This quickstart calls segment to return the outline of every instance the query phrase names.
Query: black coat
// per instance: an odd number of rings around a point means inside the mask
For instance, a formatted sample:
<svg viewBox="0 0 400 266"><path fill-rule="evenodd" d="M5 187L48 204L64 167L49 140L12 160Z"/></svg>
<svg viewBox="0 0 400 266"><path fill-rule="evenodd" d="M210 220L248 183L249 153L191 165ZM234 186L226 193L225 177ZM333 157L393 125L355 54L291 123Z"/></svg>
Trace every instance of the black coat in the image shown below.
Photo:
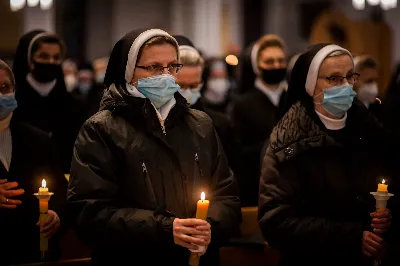
<svg viewBox="0 0 400 266"><path fill-rule="evenodd" d="M274 127L283 115L285 94L284 92L281 96L280 103L277 108L264 93L257 89L253 88L238 99L234 106L232 118L233 128L235 142L234 149L236 149L233 169L237 177L241 190L241 200L244 205L249 206L257 206L258 202L258 190L260 171L260 164L262 148L265 142L270 135Z"/></svg>
<svg viewBox="0 0 400 266"><path fill-rule="evenodd" d="M16 181L25 192L22 196L18 197L23 203L13 210L5 209L0 209L0 226L2 229L2 241L0 241L1 256L0 265L40 262L39 239L39 229L36 225L39 218L39 208L38 199L32 194L38 192L42 179L46 179L49 190L54 193L49 202L49 209L54 210L60 217L62 226L65 223L63 211L66 197L67 183L62 170L60 161L58 160L51 141L48 135L42 131L29 125L12 122L11 124L12 144L12 158L9 173L0 162L0 179L6 179L10 182ZM49 242L50 258L53 260L60 258L60 253L58 242L60 235L55 235Z"/></svg>
<svg viewBox="0 0 400 266"><path fill-rule="evenodd" d="M14 113L14 119L19 122L28 123L46 132L51 134L51 137L55 143L63 163L64 172L69 172L74 142L84 119L75 102L71 96L67 93L61 65L58 68L56 83L54 87L47 97L43 97L37 93L27 81L27 76L30 72L30 67L28 61L28 51L32 41L38 34L42 34L45 32L40 30L26 33L19 41L14 60L13 69L16 82L16 99L18 103L18 107ZM62 47L62 42L60 39L60 44Z"/></svg>
<svg viewBox="0 0 400 266"><path fill-rule="evenodd" d="M233 137L231 123L229 117L225 114L209 109L204 103L202 99L200 99L193 105L189 107L206 113L212 120L213 124L221 142L222 146L224 150L230 166L232 165L232 158L234 150L232 146Z"/></svg>
<svg viewBox="0 0 400 266"><path fill-rule="evenodd" d="M98 264L108 261L122 260L141 265L143 260L150 265L163 262L178 265L187 265L189 251L174 244L172 230L174 217L182 218L195 217L196 203L202 190L211 201L208 218L212 228L212 243L203 261L204 265L217 265L218 247L229 238L240 222L240 203L237 193L237 186L210 118L202 112L187 108L187 103L179 93L175 94L177 102L171 111L165 123L166 135L162 130L154 109L149 100L133 97L112 85L103 96L101 111L87 121L82 128L75 144L68 195L68 201L75 215L78 235L93 248L92 260ZM150 257L148 251L155 255Z"/></svg>
<svg viewBox="0 0 400 266"><path fill-rule="evenodd" d="M381 182L383 176L389 180L389 190L394 189L396 183L391 165L397 161L388 152L386 144L393 141L368 113L358 100L349 111L345 129L337 131L328 131L311 108L307 108L298 103L293 106L273 130L263 163L260 183L259 216L261 229L267 242L282 252L282 265L370 265L371 261L367 261L362 255L361 245L363 230L371 231L369 213L375 211L375 200L370 192L377 190L377 184ZM389 199L389 208L395 201ZM397 210L392 205L392 212ZM392 223L392 229L397 227Z"/></svg>

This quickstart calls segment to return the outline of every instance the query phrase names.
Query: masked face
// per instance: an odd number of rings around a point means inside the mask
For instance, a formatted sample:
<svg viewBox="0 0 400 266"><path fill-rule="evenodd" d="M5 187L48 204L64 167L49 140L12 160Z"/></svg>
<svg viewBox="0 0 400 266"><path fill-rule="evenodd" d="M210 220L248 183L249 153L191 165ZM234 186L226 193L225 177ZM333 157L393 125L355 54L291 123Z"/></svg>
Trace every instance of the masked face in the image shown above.
<svg viewBox="0 0 400 266"><path fill-rule="evenodd" d="M163 74L155 76L152 77L139 79L138 82L137 90L143 94L147 98L157 107L155 108L160 108L175 96L173 95L181 88L175 82L175 77L171 75L167 74Z"/></svg>
<svg viewBox="0 0 400 266"><path fill-rule="evenodd" d="M277 85L281 83L285 78L286 74L286 68L280 68L278 69L262 69L261 72L263 81L267 84L273 85Z"/></svg>
<svg viewBox="0 0 400 266"><path fill-rule="evenodd" d="M75 75L71 74L65 76L65 80L66 88L68 92L72 92L76 86L77 84L77 79Z"/></svg>
<svg viewBox="0 0 400 266"><path fill-rule="evenodd" d="M189 104L190 105L194 105L198 100L201 96L200 90L202 90L199 88L191 88L187 89L180 89L179 91L182 96L185 97L185 98Z"/></svg>
<svg viewBox="0 0 400 266"><path fill-rule="evenodd" d="M33 76L38 82L45 83L50 82L61 76L62 70L61 63L61 45L57 43L43 43L38 44L38 49L33 53L31 62L31 71Z"/></svg>
<svg viewBox="0 0 400 266"><path fill-rule="evenodd" d="M85 82L80 82L78 85L79 91L84 94L87 94L90 90L92 87L92 82L84 81Z"/></svg>
<svg viewBox="0 0 400 266"><path fill-rule="evenodd" d="M378 89L378 85L376 82L372 82L372 83L365 84L357 90L357 98L364 103L370 104L373 103L378 95L379 91Z"/></svg>
<svg viewBox="0 0 400 266"><path fill-rule="evenodd" d="M59 76L62 70L61 71L61 66L60 64L56 64L42 63L34 62L34 69L32 70L32 74L35 79L40 82L45 83L53 81Z"/></svg>
<svg viewBox="0 0 400 266"><path fill-rule="evenodd" d="M315 102L316 104L320 104L327 112L336 117L343 117L348 110L349 110L352 105L355 96L357 95L352 88L352 86L347 83L343 85L336 86L326 89L322 92L323 94L323 100L321 103ZM318 97L319 95L314 96Z"/></svg>
<svg viewBox="0 0 400 266"><path fill-rule="evenodd" d="M14 94L4 95L0 94L0 120L3 120L9 116L17 107L17 102L15 98Z"/></svg>
<svg viewBox="0 0 400 266"><path fill-rule="evenodd" d="M105 72L99 72L95 74L95 79L96 83L101 84L103 84L105 76Z"/></svg>
<svg viewBox="0 0 400 266"><path fill-rule="evenodd" d="M206 99L210 102L215 104L219 104L225 101L230 87L230 83L228 79L224 78L212 78L208 80L207 85L207 90L204 95Z"/></svg>

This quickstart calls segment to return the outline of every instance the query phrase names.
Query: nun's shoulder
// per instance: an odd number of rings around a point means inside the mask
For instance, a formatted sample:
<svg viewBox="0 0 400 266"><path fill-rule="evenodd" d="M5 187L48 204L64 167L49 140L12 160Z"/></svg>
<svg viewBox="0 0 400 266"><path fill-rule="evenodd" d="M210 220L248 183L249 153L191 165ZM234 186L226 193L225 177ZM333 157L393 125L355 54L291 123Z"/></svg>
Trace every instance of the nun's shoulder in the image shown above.
<svg viewBox="0 0 400 266"><path fill-rule="evenodd" d="M283 152L286 158L291 157L296 154L308 149L314 145L310 144L320 141L325 133L321 128L309 115L305 107L300 103L295 103L274 128L271 134L269 142L269 148L276 154Z"/></svg>

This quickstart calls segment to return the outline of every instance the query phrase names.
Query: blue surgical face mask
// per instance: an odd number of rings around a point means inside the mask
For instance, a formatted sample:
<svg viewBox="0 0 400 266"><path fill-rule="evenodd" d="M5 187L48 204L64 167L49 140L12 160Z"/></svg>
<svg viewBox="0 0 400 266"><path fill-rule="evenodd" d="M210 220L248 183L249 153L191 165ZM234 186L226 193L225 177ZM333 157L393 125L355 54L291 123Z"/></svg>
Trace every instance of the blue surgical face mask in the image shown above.
<svg viewBox="0 0 400 266"><path fill-rule="evenodd" d="M0 120L3 120L9 116L17 107L17 102L14 95L0 95Z"/></svg>
<svg viewBox="0 0 400 266"><path fill-rule="evenodd" d="M342 85L333 87L326 89L322 92L324 96L322 103L315 103L321 105L325 110L331 114L336 117L342 117L350 108L356 95L356 93L348 83ZM314 97L319 95L319 94Z"/></svg>
<svg viewBox="0 0 400 266"><path fill-rule="evenodd" d="M179 91L182 96L185 97L185 98L189 104L190 105L194 105L198 100L201 97L200 88L196 88L192 89L180 89Z"/></svg>
<svg viewBox="0 0 400 266"><path fill-rule="evenodd" d="M87 94L90 90L92 87L92 83L90 82L80 82L78 85L79 91L83 94Z"/></svg>
<svg viewBox="0 0 400 266"><path fill-rule="evenodd" d="M139 92L140 92L147 98L158 108L162 107L166 103L173 98L175 93L180 89L179 85L175 83L175 77L169 74L163 74L147 78L139 79L137 88Z"/></svg>

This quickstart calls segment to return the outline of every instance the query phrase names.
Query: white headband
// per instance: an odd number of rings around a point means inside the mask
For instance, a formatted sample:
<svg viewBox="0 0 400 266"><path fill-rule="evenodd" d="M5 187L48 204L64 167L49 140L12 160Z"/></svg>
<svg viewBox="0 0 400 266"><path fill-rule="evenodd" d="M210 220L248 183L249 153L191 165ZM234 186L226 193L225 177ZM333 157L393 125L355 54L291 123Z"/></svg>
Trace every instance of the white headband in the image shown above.
<svg viewBox="0 0 400 266"><path fill-rule="evenodd" d="M128 59L126 64L125 73L125 78L126 82L130 83L132 79L138 58L137 57L141 47L142 47L144 43L148 41L150 39L157 36L164 36L169 37L175 41L176 45L176 47L180 47L179 46L176 40L171 35L164 31L159 29L151 29L141 33L134 41L131 46L128 55ZM178 54L178 61L179 59L179 52Z"/></svg>
<svg viewBox="0 0 400 266"><path fill-rule="evenodd" d="M311 97L312 95L313 97L316 84L318 77L320 67L322 63L325 59L327 57L334 52L338 51L342 51L346 53L352 58L353 58L350 52L347 50L337 45L327 45L317 52L317 53L314 57L310 65L308 72L305 87L307 92Z"/></svg>

